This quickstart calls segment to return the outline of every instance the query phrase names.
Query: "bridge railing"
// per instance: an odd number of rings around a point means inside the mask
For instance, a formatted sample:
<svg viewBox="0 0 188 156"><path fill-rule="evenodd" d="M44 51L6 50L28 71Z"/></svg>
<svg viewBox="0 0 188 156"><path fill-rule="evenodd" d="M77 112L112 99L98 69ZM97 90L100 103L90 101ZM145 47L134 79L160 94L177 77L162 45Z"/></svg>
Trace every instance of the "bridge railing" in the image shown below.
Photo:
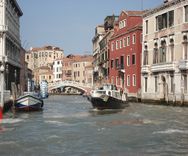
<svg viewBox="0 0 188 156"><path fill-rule="evenodd" d="M49 90L53 88L55 88L62 85L63 86L69 85L79 87L92 88L92 84L90 83L82 83L74 81L69 81L65 80L67 81L59 81L51 83L48 84L48 86Z"/></svg>

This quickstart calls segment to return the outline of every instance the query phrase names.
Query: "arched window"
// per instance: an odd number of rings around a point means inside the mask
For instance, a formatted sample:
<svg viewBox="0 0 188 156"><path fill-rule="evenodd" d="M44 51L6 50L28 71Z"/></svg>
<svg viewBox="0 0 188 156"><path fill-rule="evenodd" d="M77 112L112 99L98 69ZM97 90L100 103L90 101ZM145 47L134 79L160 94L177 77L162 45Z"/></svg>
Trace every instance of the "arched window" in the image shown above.
<svg viewBox="0 0 188 156"><path fill-rule="evenodd" d="M164 40L161 41L160 54L160 61L161 63L166 62L166 41Z"/></svg>
<svg viewBox="0 0 188 156"><path fill-rule="evenodd" d="M159 63L158 62L158 56L159 58L158 53L158 46L157 41L154 45L153 56L153 64Z"/></svg>
<svg viewBox="0 0 188 156"><path fill-rule="evenodd" d="M187 35L184 35L183 38L183 50L184 52L183 59L187 60L188 59L187 55L188 49L188 40Z"/></svg>
<svg viewBox="0 0 188 156"><path fill-rule="evenodd" d="M170 60L172 63L174 60L174 39L172 37L170 40L169 51L170 49L170 57L171 55Z"/></svg>
<svg viewBox="0 0 188 156"><path fill-rule="evenodd" d="M144 50L144 56L143 65L148 65L148 49L147 45L145 45Z"/></svg>

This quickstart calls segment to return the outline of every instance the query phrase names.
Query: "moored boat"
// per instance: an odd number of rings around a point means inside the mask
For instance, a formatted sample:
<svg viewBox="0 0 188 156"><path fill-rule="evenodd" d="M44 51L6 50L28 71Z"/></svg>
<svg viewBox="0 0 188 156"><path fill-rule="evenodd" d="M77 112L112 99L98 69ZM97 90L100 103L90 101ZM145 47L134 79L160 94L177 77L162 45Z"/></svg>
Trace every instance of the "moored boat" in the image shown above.
<svg viewBox="0 0 188 156"><path fill-rule="evenodd" d="M18 111L35 111L42 110L43 106L43 100L36 96L29 94L21 96L20 97L16 99L15 105L15 109Z"/></svg>
<svg viewBox="0 0 188 156"><path fill-rule="evenodd" d="M96 108L100 110L107 109L122 109L129 105L126 97L126 94L119 90L117 90L117 87L115 85L111 84L105 84L105 85L101 87L98 89L92 91L90 96L90 100L92 104L93 108Z"/></svg>

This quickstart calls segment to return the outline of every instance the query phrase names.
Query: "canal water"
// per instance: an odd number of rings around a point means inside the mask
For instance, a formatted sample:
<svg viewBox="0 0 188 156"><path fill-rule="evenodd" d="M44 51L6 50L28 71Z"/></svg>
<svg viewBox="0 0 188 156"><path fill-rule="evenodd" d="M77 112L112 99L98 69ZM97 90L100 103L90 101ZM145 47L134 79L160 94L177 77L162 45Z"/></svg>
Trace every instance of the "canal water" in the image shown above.
<svg viewBox="0 0 188 156"><path fill-rule="evenodd" d="M7 113L0 126L0 155L3 156L71 156L152 156L167 156L188 155L188 108L146 105L135 103L131 103L130 106L123 110L115 111L99 111L93 110L91 105L87 99L81 96L50 96L45 102L43 111L28 113L16 113L15 117L11 113Z"/></svg>

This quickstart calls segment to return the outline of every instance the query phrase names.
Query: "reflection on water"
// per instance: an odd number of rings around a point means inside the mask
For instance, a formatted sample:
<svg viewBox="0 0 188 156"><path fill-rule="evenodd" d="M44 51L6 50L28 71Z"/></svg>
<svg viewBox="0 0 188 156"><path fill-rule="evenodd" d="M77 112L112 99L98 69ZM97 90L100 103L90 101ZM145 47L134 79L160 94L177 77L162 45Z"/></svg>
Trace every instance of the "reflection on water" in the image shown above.
<svg viewBox="0 0 188 156"><path fill-rule="evenodd" d="M116 155L120 156L129 155L153 155L188 155L188 108L171 107L161 106L154 106L135 103L130 104L130 106L121 110L94 110L88 100L80 96L51 96L45 100L44 109L42 112L25 113L17 113L14 117L10 114L3 120L0 126L0 155L10 156L15 154L20 156L31 155L64 155L69 156L89 155L112 156Z"/></svg>

